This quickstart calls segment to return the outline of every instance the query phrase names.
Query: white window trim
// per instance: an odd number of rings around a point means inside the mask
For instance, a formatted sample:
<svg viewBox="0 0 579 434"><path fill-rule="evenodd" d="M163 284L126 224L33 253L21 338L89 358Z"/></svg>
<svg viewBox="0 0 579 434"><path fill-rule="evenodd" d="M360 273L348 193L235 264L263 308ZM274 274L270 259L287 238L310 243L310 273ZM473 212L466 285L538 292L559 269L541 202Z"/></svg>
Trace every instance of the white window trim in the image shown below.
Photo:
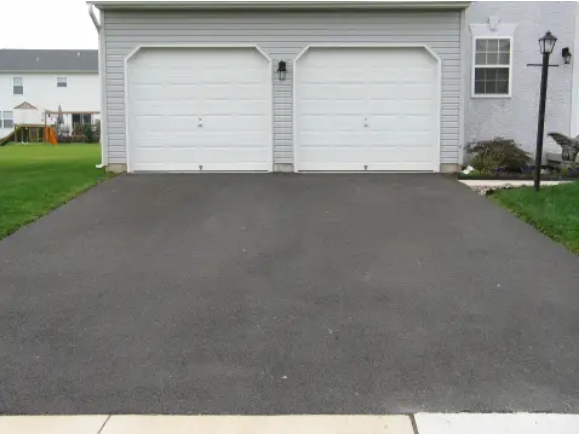
<svg viewBox="0 0 579 434"><path fill-rule="evenodd" d="M508 99L512 98L513 68L513 59L514 55L513 38L512 36L496 36L474 36L472 42L471 72L471 98L482 99L486 99L490 98L497 99ZM510 59L508 67L509 71L509 85L508 94L475 94L475 71L477 67L482 68L486 66L476 66L476 41L483 39L510 40ZM488 68L507 67L507 65L489 65Z"/></svg>
<svg viewBox="0 0 579 434"><path fill-rule="evenodd" d="M24 77L22 76L12 76L11 84L12 86L12 95L21 96L25 94L24 85ZM14 83L15 78L20 78L22 82L21 86L23 90L22 94L18 94L14 93L14 87L16 86Z"/></svg>
<svg viewBox="0 0 579 434"><path fill-rule="evenodd" d="M56 79L56 84L57 88L68 88L68 77L66 76L57 76ZM58 86L60 82L62 82L66 84L66 86ZM60 79L65 79L63 80L58 80Z"/></svg>

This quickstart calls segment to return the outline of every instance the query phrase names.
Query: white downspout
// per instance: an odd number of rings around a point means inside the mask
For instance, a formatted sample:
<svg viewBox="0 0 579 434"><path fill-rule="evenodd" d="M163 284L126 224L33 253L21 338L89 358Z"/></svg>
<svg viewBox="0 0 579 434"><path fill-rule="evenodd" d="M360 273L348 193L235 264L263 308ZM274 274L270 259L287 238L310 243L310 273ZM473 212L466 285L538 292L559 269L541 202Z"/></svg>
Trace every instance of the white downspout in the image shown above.
<svg viewBox="0 0 579 434"><path fill-rule="evenodd" d="M572 86L571 107L570 134L571 137L576 137L579 133L579 3L576 3L575 20L575 31L574 48L572 52Z"/></svg>
<svg viewBox="0 0 579 434"><path fill-rule="evenodd" d="M87 3L89 15L98 33L99 47L98 51L99 75L99 79L101 83L101 130L100 134L101 148L101 163L95 166L99 169L105 168L108 164L108 154L106 151L106 131L104 127L106 120L104 114L104 105L106 102L103 96L105 90L103 80L103 62L101 56L104 56L104 51L103 47L104 43L104 39L101 31L102 27L97 18L94 12L93 4Z"/></svg>

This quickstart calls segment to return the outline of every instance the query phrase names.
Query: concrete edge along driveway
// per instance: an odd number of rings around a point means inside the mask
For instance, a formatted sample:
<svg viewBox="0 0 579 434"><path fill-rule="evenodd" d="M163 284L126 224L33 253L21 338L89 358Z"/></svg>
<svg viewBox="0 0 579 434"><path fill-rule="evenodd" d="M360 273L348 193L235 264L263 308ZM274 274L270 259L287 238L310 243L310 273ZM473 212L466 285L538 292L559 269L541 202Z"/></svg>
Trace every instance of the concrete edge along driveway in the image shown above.
<svg viewBox="0 0 579 434"><path fill-rule="evenodd" d="M191 433L200 434L351 434L505 434L510 433L541 434L550 432L561 434L574 434L579 432L579 415L527 413L499 414L449 414L419 413L414 415L331 415L263 416L132 416L128 415L56 416L8 416L0 417L0 432L5 433L34 434L56 434L64 433L87 434L124 434L128 433L151 434L156 433L187 434Z"/></svg>

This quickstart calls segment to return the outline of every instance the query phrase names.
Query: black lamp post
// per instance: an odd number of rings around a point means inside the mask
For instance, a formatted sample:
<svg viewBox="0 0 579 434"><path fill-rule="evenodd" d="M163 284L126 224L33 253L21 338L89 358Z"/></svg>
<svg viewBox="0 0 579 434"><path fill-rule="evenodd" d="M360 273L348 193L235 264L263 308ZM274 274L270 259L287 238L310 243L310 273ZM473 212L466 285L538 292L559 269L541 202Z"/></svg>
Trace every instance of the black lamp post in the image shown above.
<svg viewBox="0 0 579 434"><path fill-rule="evenodd" d="M549 30L545 35L539 39L540 52L543 55L540 91L540 101L538 121L537 140L535 161L534 184L535 191L540 191L540 183L542 160L544 127L546 100L546 95L548 78L549 60L550 54L553 52L557 39Z"/></svg>

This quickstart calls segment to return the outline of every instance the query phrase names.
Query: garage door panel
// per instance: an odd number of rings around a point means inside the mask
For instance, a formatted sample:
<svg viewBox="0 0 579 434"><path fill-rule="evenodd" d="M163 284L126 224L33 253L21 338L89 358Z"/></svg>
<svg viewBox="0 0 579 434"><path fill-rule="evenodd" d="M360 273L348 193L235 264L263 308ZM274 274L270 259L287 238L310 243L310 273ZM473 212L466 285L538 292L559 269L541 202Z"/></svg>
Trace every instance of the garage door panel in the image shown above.
<svg viewBox="0 0 579 434"><path fill-rule="evenodd" d="M139 148L138 152L142 152L146 153L152 150L160 150L164 149L166 145L163 140L165 138L157 137L150 137L152 138L143 139L142 144Z"/></svg>
<svg viewBox="0 0 579 434"><path fill-rule="evenodd" d="M235 153L238 147L252 147L258 149L263 141L267 136L258 132L253 134L249 133L237 134L235 138L231 138L231 134L224 132L209 132L198 134L195 138L195 142L198 147L207 147L211 149L222 147L236 148L230 151Z"/></svg>
<svg viewBox="0 0 579 434"><path fill-rule="evenodd" d="M334 65L331 70L319 68L308 68L311 74L304 82L304 84L314 85L321 84L328 84L328 74L332 74L332 79L346 84L357 83L364 83L367 79L367 71L363 68L351 67L344 67L342 68L338 65Z"/></svg>
<svg viewBox="0 0 579 434"><path fill-rule="evenodd" d="M300 88L300 101L317 100L327 101L328 100L338 100L342 101L347 100L357 100L365 98L366 85L358 83L346 83L339 86L329 84L312 85L305 85Z"/></svg>
<svg viewBox="0 0 579 434"><path fill-rule="evenodd" d="M300 114L307 115L344 115L349 114L356 115L360 115L360 113L364 113L367 105L366 101L354 100L349 101L337 100L310 100L298 103L300 112Z"/></svg>
<svg viewBox="0 0 579 434"><path fill-rule="evenodd" d="M426 150L429 159L432 159L429 150L431 147L431 143L428 139L428 135L403 135L381 134L373 134L368 136L364 142L368 149L368 150L373 149L393 148L393 150L403 154L407 148L413 152L419 149Z"/></svg>
<svg viewBox="0 0 579 434"><path fill-rule="evenodd" d="M230 152L228 148L216 148L209 151L206 146L199 150L202 160L208 163L226 163L231 161ZM251 149L252 148L243 149L239 148L234 151L235 157L234 159L236 163L241 163L245 164L252 163L259 163L260 159L259 150Z"/></svg>
<svg viewBox="0 0 579 434"><path fill-rule="evenodd" d="M324 132L331 131L329 132L344 130L350 131L357 130L361 130L363 127L363 119L358 116L336 115L332 116L303 116L297 130L301 132L315 132L317 131Z"/></svg>
<svg viewBox="0 0 579 434"><path fill-rule="evenodd" d="M438 111L438 96L437 63L426 50L419 48L312 48L301 57L296 66L296 100L297 160L298 170L436 170L438 146L437 141L438 121L435 116Z"/></svg>
<svg viewBox="0 0 579 434"><path fill-rule="evenodd" d="M196 171L201 170L260 170L271 171L271 109L271 70L269 62L253 48L180 48L175 49L144 49L129 61L128 71L130 152L130 164L132 170Z"/></svg>
<svg viewBox="0 0 579 434"><path fill-rule="evenodd" d="M310 148L324 147L326 151L331 153L333 151L332 147L341 147L346 146L359 147L366 142L367 137L363 131L356 132L344 131L337 131L333 134L328 134L325 132L303 132L298 135L300 143L313 143L313 145L304 148L300 148L300 155L303 156L307 155L302 153L302 151L306 151Z"/></svg>
<svg viewBox="0 0 579 434"><path fill-rule="evenodd" d="M299 123L297 128L300 133L314 131L326 131L330 129L334 118L329 116L323 115L316 116L314 115L304 115L299 119Z"/></svg>
<svg viewBox="0 0 579 434"><path fill-rule="evenodd" d="M137 149L131 157L135 158L136 162L149 164L160 163L164 162L165 147L150 147L150 148Z"/></svg>
<svg viewBox="0 0 579 434"><path fill-rule="evenodd" d="M427 114L425 115L409 115L403 116L399 119L398 126L399 130L402 132L410 131L415 132L421 131L422 132L426 132L432 134L433 129L432 125L434 120L431 114Z"/></svg>
<svg viewBox="0 0 579 434"><path fill-rule="evenodd" d="M388 101L397 100L405 95L404 92L405 89L402 89L399 83L393 83L383 84L372 84L372 90L371 95L368 95L371 101L375 101L384 100ZM363 94L366 96L366 93Z"/></svg>
<svg viewBox="0 0 579 434"><path fill-rule="evenodd" d="M263 118L263 113L264 107L270 103L266 99L260 100L242 100L232 101L228 102L227 106L229 107L231 113L238 116L244 115L245 116L260 116Z"/></svg>
<svg viewBox="0 0 579 434"><path fill-rule="evenodd" d="M202 107L198 102L192 101L173 101L169 102L145 101L133 100L130 105L131 114L131 121L140 117L145 117L149 116L154 117L166 117L184 115L196 116L200 112Z"/></svg>
<svg viewBox="0 0 579 434"><path fill-rule="evenodd" d="M424 83L428 84L432 82L435 78L436 74L435 70L427 69L406 69L402 75L401 73L400 79L402 83L418 83L416 84Z"/></svg>
<svg viewBox="0 0 579 434"><path fill-rule="evenodd" d="M433 106L431 100L421 100L419 101L398 101L397 104L399 108L400 112L407 114L415 114L432 115L433 111Z"/></svg>
<svg viewBox="0 0 579 434"><path fill-rule="evenodd" d="M201 134L220 134L227 133L230 137L235 138L236 133L241 134L246 132L261 131L263 132L267 125L264 125L264 121L262 117L249 115L225 115L221 116L213 115L202 117L202 131L197 131Z"/></svg>
<svg viewBox="0 0 579 434"><path fill-rule="evenodd" d="M404 148L409 147L416 146L424 148L432 147L432 133L427 131L425 132L413 131L415 132L407 132L398 135L398 141Z"/></svg>
<svg viewBox="0 0 579 434"><path fill-rule="evenodd" d="M374 115L368 118L368 133L384 131L397 131L400 126L400 116L396 115Z"/></svg>
<svg viewBox="0 0 579 434"><path fill-rule="evenodd" d="M344 163L349 164L356 163L360 165L365 164L365 158L362 153L348 147L342 147L338 146L332 147L331 151L334 158L332 161L327 158L327 150L323 148L317 148L304 150L303 158L310 164L318 163L322 164L335 163Z"/></svg>
<svg viewBox="0 0 579 434"><path fill-rule="evenodd" d="M230 101L214 100L212 101L208 101L199 106L198 115L204 120L208 120L214 117L218 117L222 118L234 116L258 116L263 118L263 112L264 102L255 101Z"/></svg>
<svg viewBox="0 0 579 434"><path fill-rule="evenodd" d="M204 100L210 101L215 100L226 100L235 99L237 98L236 94L233 94L234 90L234 86L230 83L204 83L204 86L197 86L197 98ZM232 95L236 95L233 97L232 99Z"/></svg>
<svg viewBox="0 0 579 434"><path fill-rule="evenodd" d="M424 101L431 105L432 105L432 100L435 98L433 86L430 84L419 84L415 85L400 85L399 90L399 99L407 101Z"/></svg>

